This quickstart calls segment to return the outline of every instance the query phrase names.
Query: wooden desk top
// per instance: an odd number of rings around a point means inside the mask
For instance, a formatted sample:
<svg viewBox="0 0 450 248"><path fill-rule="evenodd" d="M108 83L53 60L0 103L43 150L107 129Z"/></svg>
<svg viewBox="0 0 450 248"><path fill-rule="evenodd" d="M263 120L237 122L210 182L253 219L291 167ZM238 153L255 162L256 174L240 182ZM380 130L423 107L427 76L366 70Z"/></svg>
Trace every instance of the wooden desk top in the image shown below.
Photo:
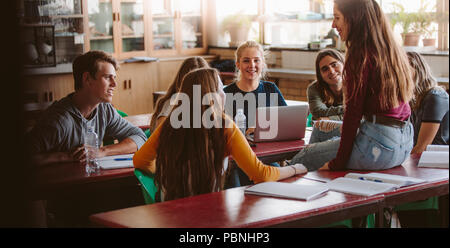
<svg viewBox="0 0 450 248"><path fill-rule="evenodd" d="M327 221L332 222L333 213L344 219L350 218L352 214L374 212L384 207L420 200L439 195L448 194L448 169L424 168L417 168L418 157L411 157L401 166L378 172L414 177L428 180L428 182L401 188L391 192L368 197L346 194L330 191L326 193L321 197L308 201L303 201L248 195L244 194L245 187L240 187L213 193L200 195L156 204L142 206L96 214L90 217L92 222L100 226L117 227L214 227L255 227L278 226L314 226L323 225ZM350 171L315 171L304 175L286 179L285 182L314 185L324 183L318 181L329 181L335 178L343 176Z"/></svg>
<svg viewBox="0 0 450 248"><path fill-rule="evenodd" d="M148 129L150 126L150 122L153 114L151 113L147 114L134 115L125 117L123 118L128 121L135 126L136 126L142 129Z"/></svg>
<svg viewBox="0 0 450 248"><path fill-rule="evenodd" d="M385 198L385 206L391 206L398 205L403 203L427 199L428 198L434 196L444 195L449 193L449 170L440 168L421 168L417 166L420 156L412 155L401 165L387 170L376 171L380 173L386 173L396 175L412 177L426 180L427 182L419 184L403 187L393 191L389 192L383 194ZM330 181L336 178L345 176L348 172L367 173L372 171L315 171L313 172L309 172L305 177L307 178L324 182Z"/></svg>
<svg viewBox="0 0 450 248"><path fill-rule="evenodd" d="M449 177L449 169L431 168L421 168L417 166L420 156L412 155L401 165L390 169L378 171L375 172L382 173L386 173L396 175L405 176L423 179L428 181L428 183L432 182L441 181L448 181ZM309 172L306 177L311 179L315 179L321 181L330 181L336 178L345 176L346 174L351 172L364 173L374 172L372 171L355 171L351 170L341 171L333 171L324 170L320 171Z"/></svg>
<svg viewBox="0 0 450 248"><path fill-rule="evenodd" d="M315 226L332 222L332 219L316 218L323 214L340 212L340 217L345 212L350 216L357 206L367 208L374 212L382 197L368 197L345 194L331 191L316 199L308 201L295 200L248 195L244 194L245 187L239 187L218 192L185 198L154 204L135 207L96 214L90 217L91 221L99 226L120 227L147 228L151 227L164 228L224 228L247 227L262 227L278 225L294 222L297 224ZM297 177L290 179L292 183L307 184L319 184L315 182ZM311 221L313 217L317 222Z"/></svg>
<svg viewBox="0 0 450 248"><path fill-rule="evenodd" d="M52 164L39 168L34 171L34 183L39 190L47 190L56 189L68 186L73 186L116 179L127 177L134 176L134 168L127 168L108 170L101 170L97 173L88 175L85 171L85 166L77 163L63 163L59 164Z"/></svg>
<svg viewBox="0 0 450 248"><path fill-rule="evenodd" d="M128 177L134 177L134 168L127 168L107 170L102 170L97 174L88 175L85 171L85 167L77 163L63 163L59 164L53 164L37 168L34 174L35 182L38 188L45 190L57 189L62 187L99 182ZM289 153L294 153L299 150L304 146L304 140L293 140L295 141L271 142L258 143L257 147L253 147L253 149L260 160L266 161L265 160L278 155L285 156Z"/></svg>

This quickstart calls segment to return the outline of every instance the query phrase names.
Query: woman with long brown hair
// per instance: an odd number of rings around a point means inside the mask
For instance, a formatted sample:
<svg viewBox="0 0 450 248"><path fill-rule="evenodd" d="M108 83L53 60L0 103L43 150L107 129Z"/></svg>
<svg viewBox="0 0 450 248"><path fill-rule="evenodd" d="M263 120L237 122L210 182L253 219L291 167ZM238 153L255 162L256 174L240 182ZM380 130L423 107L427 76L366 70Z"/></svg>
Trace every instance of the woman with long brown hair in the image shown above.
<svg viewBox="0 0 450 248"><path fill-rule="evenodd" d="M134 154L133 161L135 167L155 174L155 180L161 194L161 199L170 200L205 193L214 192L223 189L226 168L223 163L224 158L231 155L239 167L255 182L274 181L286 178L298 174L303 173L307 170L301 165L288 166L280 168L265 165L259 161L243 135L232 120L227 117L223 110L223 101L218 93L221 91L219 83L217 70L210 68L200 68L190 72L183 78L181 87L176 99L172 98L175 105L169 115L156 129L145 144ZM193 99L197 95L202 99ZM202 103L198 107L196 103ZM156 159L156 165L152 162ZM180 125L180 115L182 120Z"/></svg>
<svg viewBox="0 0 450 248"><path fill-rule="evenodd" d="M209 66L207 61L201 57L195 56L196 57L191 57L184 60L173 82L169 87L165 95L158 99L150 124L150 132L153 132L160 123L162 119L162 117L166 117L170 112L171 108L170 103L170 99L174 94L178 92L181 86L181 82L183 77L189 72L194 69L201 68L208 68Z"/></svg>
<svg viewBox="0 0 450 248"><path fill-rule="evenodd" d="M411 102L412 113L411 118L414 128L414 146L411 152L412 154L423 152L429 144L444 145L449 145L449 96L442 87L438 86L436 79L431 75L431 71L428 65L422 56L416 52L408 52L407 54L411 65L414 71L413 72L415 84L414 98Z"/></svg>
<svg viewBox="0 0 450 248"><path fill-rule="evenodd" d="M352 169L363 170L379 170L391 168L401 164L408 157L413 145L413 130L412 125L408 120L411 113L409 102L413 95L414 85L411 75L411 71L406 54L395 40L388 20L376 1L372 0L335 0L333 27L336 28L347 47L344 69L344 90L345 108L341 138L310 145L294 157L291 163L303 163L310 171L320 168L334 170Z"/></svg>
<svg viewBox="0 0 450 248"><path fill-rule="evenodd" d="M307 89L307 96L310 110L313 120L325 119L332 120L342 120L344 112L343 104L342 85L342 77L344 62L344 57L339 51L332 49L324 49L319 52L316 58L315 65L317 80L310 84Z"/></svg>
<svg viewBox="0 0 450 248"><path fill-rule="evenodd" d="M343 77L344 57L339 51L332 49L324 49L319 52L316 58L315 65L317 80L308 85L307 92L307 97L309 105L309 110L312 115L312 120L316 120L313 126L314 127L310 137L309 144L325 141L332 138L340 136L340 126L338 122L342 121L344 112L343 99Z"/></svg>

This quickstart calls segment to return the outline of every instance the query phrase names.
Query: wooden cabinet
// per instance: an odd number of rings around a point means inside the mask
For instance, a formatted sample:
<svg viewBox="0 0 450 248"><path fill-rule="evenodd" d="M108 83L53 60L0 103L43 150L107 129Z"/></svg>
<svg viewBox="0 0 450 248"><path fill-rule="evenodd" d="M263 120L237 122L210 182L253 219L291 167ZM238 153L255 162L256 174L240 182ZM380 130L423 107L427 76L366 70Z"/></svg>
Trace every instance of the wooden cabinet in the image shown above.
<svg viewBox="0 0 450 248"><path fill-rule="evenodd" d="M134 56L147 56L149 52L149 46L148 31L150 24L147 19L148 18L149 4L149 0L84 0L83 8L85 15L86 44L85 45L86 50L102 50L109 53L114 54L116 58L121 59L128 58Z"/></svg>
<svg viewBox="0 0 450 248"><path fill-rule="evenodd" d="M117 73L117 84L113 98L113 105L118 109L130 115L149 113L153 112L152 92L156 91L157 73L157 63L126 63L120 65L120 69Z"/></svg>
<svg viewBox="0 0 450 248"><path fill-rule="evenodd" d="M70 93L74 91L74 83L73 76L70 72L70 74L57 74L49 76L50 75L34 75L25 77L25 101L29 103L36 103L41 105L39 106L46 106L52 103L53 101L58 100L66 96Z"/></svg>
<svg viewBox="0 0 450 248"><path fill-rule="evenodd" d="M83 5L85 33L85 50L102 50L112 54L119 59L124 59L136 56L151 56L155 57L183 55L202 54L207 51L205 18L206 0L195 0L189 1L171 0L85 0Z"/></svg>
<svg viewBox="0 0 450 248"><path fill-rule="evenodd" d="M189 1L175 0L151 0L152 42L152 54L164 56L201 54L206 52L206 25L205 21L206 15L206 0L193 0Z"/></svg>

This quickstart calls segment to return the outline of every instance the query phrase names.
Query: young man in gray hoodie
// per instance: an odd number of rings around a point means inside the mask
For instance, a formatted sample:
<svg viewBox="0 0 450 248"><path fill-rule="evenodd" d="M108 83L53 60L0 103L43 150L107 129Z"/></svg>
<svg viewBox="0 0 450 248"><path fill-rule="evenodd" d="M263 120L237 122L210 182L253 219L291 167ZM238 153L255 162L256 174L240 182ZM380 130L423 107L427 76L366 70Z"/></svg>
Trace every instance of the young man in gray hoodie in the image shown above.
<svg viewBox="0 0 450 248"><path fill-rule="evenodd" d="M92 126L98 136L99 145L106 138L120 140L117 144L99 147L96 157L102 157L112 155L132 153L138 150L146 142L146 136L141 129L132 125L121 117L111 103L116 82L117 61L109 55L101 51L90 51L77 57L73 63L73 73L75 84L75 92L52 104L41 116L37 123L27 136L28 149L35 164L45 164L59 162L76 162L85 163L86 155L84 144L84 133Z"/></svg>

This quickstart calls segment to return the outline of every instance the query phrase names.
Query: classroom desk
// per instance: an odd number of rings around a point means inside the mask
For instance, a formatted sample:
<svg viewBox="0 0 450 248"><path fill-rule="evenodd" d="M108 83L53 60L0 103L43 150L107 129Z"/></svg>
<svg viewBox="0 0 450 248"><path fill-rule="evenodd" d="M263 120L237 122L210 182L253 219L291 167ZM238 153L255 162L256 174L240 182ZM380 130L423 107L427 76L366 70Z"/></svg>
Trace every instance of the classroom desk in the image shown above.
<svg viewBox="0 0 450 248"><path fill-rule="evenodd" d="M120 182L135 182L134 168L127 168L107 170L102 170L98 173L89 175L85 172L85 167L77 163L63 163L44 166L39 168L33 173L36 187L36 190L41 192L44 195L53 191L61 191L65 188L77 186L78 188L84 185L89 185L100 184L111 185ZM294 141L270 142L258 143L257 147L252 147L255 153L262 162L267 163L292 157L297 152L302 149L305 143L303 140L292 140Z"/></svg>
<svg viewBox="0 0 450 248"><path fill-rule="evenodd" d="M403 165L380 172L426 179L426 183L404 187L394 191L369 197L346 194L330 191L318 198L308 201L303 201L248 195L244 194L245 186L213 193L184 198L166 202L118 210L96 214L90 217L91 222L98 226L115 227L198 227L206 228L217 227L301 227L320 226L340 220L362 216L372 213L377 213L377 225L383 227L382 209L386 207L448 194L449 190L447 169L417 168L418 156L411 156ZM329 181L335 178L343 176L350 171L317 171L283 180L285 182L303 184L317 184Z"/></svg>
<svg viewBox="0 0 450 248"><path fill-rule="evenodd" d="M63 193L68 193L67 190L83 191L92 188L113 188L117 185L138 185L138 180L133 176L134 168L127 168L108 170L101 170L97 173L91 174L90 175L85 172L85 166L75 163L62 163L47 165L36 169L33 173L33 182L35 194L35 198L40 199L45 199L51 196Z"/></svg>
<svg viewBox="0 0 450 248"><path fill-rule="evenodd" d="M147 129L149 129L150 125L151 117L152 117L152 113L148 114L144 114L134 115L124 117L124 119L128 121L135 126L136 126L144 130Z"/></svg>
<svg viewBox="0 0 450 248"><path fill-rule="evenodd" d="M384 198L382 207L391 207L410 202L418 201L427 199L431 197L447 195L449 194L449 169L431 168L421 168L417 166L420 156L416 155L411 155L402 165L386 170L376 171L380 173L386 173L396 175L412 177L426 180L427 182L400 188L391 192L383 193ZM345 176L348 172L367 173L369 171L317 171L308 173L305 177L314 180L325 182L331 181L336 178ZM382 216L378 216L378 221L383 222Z"/></svg>
<svg viewBox="0 0 450 248"><path fill-rule="evenodd" d="M293 200L244 194L245 186L212 193L205 194L159 203L95 214L90 217L91 222L97 226L113 227L150 228L216 228L263 227L290 227L294 226L311 227L317 227L337 221L370 214L378 211L382 196L365 197L329 191L318 198L308 201ZM318 184L319 182L303 179L299 176L291 178L288 182L302 184Z"/></svg>

